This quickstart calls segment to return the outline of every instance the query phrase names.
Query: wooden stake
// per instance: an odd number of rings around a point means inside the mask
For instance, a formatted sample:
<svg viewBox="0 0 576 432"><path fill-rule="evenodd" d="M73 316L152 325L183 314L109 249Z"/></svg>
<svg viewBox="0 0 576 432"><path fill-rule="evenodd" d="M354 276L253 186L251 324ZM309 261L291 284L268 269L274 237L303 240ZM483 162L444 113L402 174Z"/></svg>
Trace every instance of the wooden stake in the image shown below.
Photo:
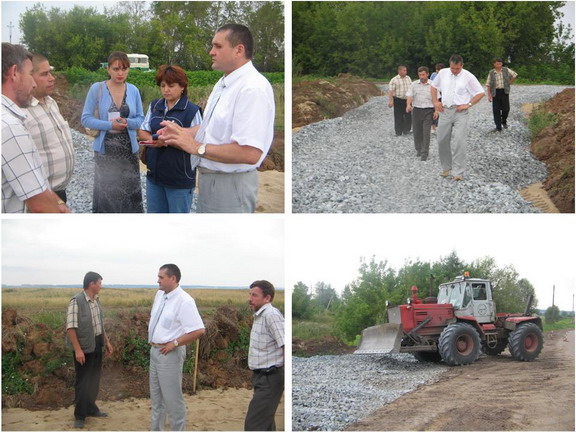
<svg viewBox="0 0 576 432"><path fill-rule="evenodd" d="M199 339L196 340L195 355L194 373L193 376L193 393L196 393L197 372L198 370L199 350Z"/></svg>

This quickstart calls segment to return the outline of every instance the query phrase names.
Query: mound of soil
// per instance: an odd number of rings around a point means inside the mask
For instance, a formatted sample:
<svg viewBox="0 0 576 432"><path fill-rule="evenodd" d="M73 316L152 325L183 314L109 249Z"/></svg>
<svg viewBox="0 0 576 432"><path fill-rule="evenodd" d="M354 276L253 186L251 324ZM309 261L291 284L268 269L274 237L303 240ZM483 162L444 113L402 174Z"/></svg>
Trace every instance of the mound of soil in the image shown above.
<svg viewBox="0 0 576 432"><path fill-rule="evenodd" d="M14 395L4 394L5 389L3 385L2 406L26 408L32 410L62 408L74 403L74 370L73 353L65 347L65 323L61 328L54 330L43 324L35 324L28 318L18 314L14 309L4 309L2 315L2 357L11 353L18 357L17 372L31 385L32 394L22 393ZM251 388L251 373L247 365L247 347L253 316L244 316L234 307L226 306L216 310L213 320L205 320L206 334L200 339L199 362L197 388ZM145 313L119 313L113 318L105 318L105 327L114 350L112 357L104 356L103 371L98 399L109 401L120 400L131 397L149 398L148 372L145 368L148 363L149 348L146 343L149 314ZM184 372L183 377L183 392L194 394L193 374ZM187 348L188 360L194 357L194 343Z"/></svg>
<svg viewBox="0 0 576 432"><path fill-rule="evenodd" d="M84 101L80 101L69 96L68 87L68 83L65 77L60 74L56 74L55 90L52 96L58 104L62 115L68 122L71 128L81 133L85 133L85 129L81 123L81 117L84 105ZM283 131L275 131L272 145L266 158L259 169L259 171L274 170L284 172L284 136ZM145 113L148 107L144 107Z"/></svg>
<svg viewBox="0 0 576 432"><path fill-rule="evenodd" d="M536 136L531 145L531 150L536 157L545 163L549 172L549 176L544 183L544 188L559 211L563 213L575 213L575 196L574 183L575 165L574 161L575 141L575 92L573 88L564 90L537 108L556 115L558 120L555 125L545 128Z"/></svg>
<svg viewBox="0 0 576 432"><path fill-rule="evenodd" d="M296 128L325 119L339 117L346 112L363 104L371 98L382 94L380 89L373 83L349 74L342 74L331 80L319 80L302 82L293 84L292 123L292 127Z"/></svg>
<svg viewBox="0 0 576 432"><path fill-rule="evenodd" d="M319 339L306 340L305 341L295 337L292 342L292 354L296 356L309 357L319 355L333 355L350 354L356 349L345 344L333 336L329 335Z"/></svg>

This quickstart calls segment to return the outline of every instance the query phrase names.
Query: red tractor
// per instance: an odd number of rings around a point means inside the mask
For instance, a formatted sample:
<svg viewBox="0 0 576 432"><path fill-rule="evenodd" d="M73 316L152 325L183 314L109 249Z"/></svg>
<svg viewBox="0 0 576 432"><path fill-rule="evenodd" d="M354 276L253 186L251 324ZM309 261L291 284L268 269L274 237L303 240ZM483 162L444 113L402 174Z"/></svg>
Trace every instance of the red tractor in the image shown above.
<svg viewBox="0 0 576 432"><path fill-rule="evenodd" d="M363 330L361 342L354 354L382 354L394 352L412 353L419 361L443 361L449 365L465 365L475 362L480 354L480 350L489 355L497 355L503 352L507 345L513 358L520 361L531 361L537 358L543 347L542 323L540 317L529 314L532 298L529 298L524 314L496 313L491 284L488 280L470 278L466 272L463 276L457 277L454 281L440 285L438 298L427 298L426 304L418 296L418 287L412 286L412 296L408 300L408 304L388 309L389 324L378 325Z"/></svg>

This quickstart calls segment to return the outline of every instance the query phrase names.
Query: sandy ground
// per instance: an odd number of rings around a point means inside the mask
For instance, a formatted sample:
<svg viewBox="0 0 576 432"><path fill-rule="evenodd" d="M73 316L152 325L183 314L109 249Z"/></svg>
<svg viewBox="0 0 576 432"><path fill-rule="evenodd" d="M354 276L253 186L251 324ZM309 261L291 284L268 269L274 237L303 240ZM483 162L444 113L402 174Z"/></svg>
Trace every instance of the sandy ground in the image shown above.
<svg viewBox="0 0 576 432"><path fill-rule="evenodd" d="M274 171L268 170L270 171L263 171L258 173L259 177L259 187L256 211L258 213L284 213L284 172Z"/></svg>
<svg viewBox="0 0 576 432"><path fill-rule="evenodd" d="M193 396L185 395L185 401L188 409L186 430L195 430L208 431L215 430L222 431L243 430L245 414L253 393L250 389L229 389L227 390L202 390ZM101 410L109 414L109 418L87 418L84 430L118 431L127 430L149 430L150 423L150 399L128 399L121 401L99 401L98 405ZM2 409L2 430L25 431L54 431L77 430L73 428L74 419L73 412L73 406L53 411L31 411L18 408ZM276 413L276 426L278 430L284 430L284 400L283 398Z"/></svg>
<svg viewBox="0 0 576 432"><path fill-rule="evenodd" d="M367 418L349 427L348 430L428 430L451 431L539 430L574 431L575 423L574 408L575 404L574 389L575 384L574 329L546 333L543 352L536 361L527 363L513 361L507 349L498 357L483 356L473 365L451 368L437 383L419 388L377 411Z"/></svg>
<svg viewBox="0 0 576 432"><path fill-rule="evenodd" d="M544 212L549 213L560 213L558 209L552 201L549 196L547 192L544 188L542 182L537 182L520 191L521 196L526 200L532 202L533 204Z"/></svg>

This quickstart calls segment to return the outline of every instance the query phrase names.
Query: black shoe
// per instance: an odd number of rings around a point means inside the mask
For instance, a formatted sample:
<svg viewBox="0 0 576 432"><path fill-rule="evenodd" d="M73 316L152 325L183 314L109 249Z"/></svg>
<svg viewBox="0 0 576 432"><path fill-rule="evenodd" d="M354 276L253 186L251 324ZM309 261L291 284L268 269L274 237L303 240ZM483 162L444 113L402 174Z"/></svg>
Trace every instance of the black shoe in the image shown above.
<svg viewBox="0 0 576 432"><path fill-rule="evenodd" d="M98 411L98 412L90 416L93 417L102 417L100 418L108 417L108 414L104 412L100 411Z"/></svg>
<svg viewBox="0 0 576 432"><path fill-rule="evenodd" d="M427 161L428 157L426 156L422 156L421 159L421 161Z"/></svg>
<svg viewBox="0 0 576 432"><path fill-rule="evenodd" d="M504 129L507 129L508 127L509 126L505 123L502 125Z"/></svg>
<svg viewBox="0 0 576 432"><path fill-rule="evenodd" d="M491 131L492 132L502 132L502 129L500 128L496 128Z"/></svg>
<svg viewBox="0 0 576 432"><path fill-rule="evenodd" d="M83 419L75 419L74 428L84 428L85 422L85 420Z"/></svg>

